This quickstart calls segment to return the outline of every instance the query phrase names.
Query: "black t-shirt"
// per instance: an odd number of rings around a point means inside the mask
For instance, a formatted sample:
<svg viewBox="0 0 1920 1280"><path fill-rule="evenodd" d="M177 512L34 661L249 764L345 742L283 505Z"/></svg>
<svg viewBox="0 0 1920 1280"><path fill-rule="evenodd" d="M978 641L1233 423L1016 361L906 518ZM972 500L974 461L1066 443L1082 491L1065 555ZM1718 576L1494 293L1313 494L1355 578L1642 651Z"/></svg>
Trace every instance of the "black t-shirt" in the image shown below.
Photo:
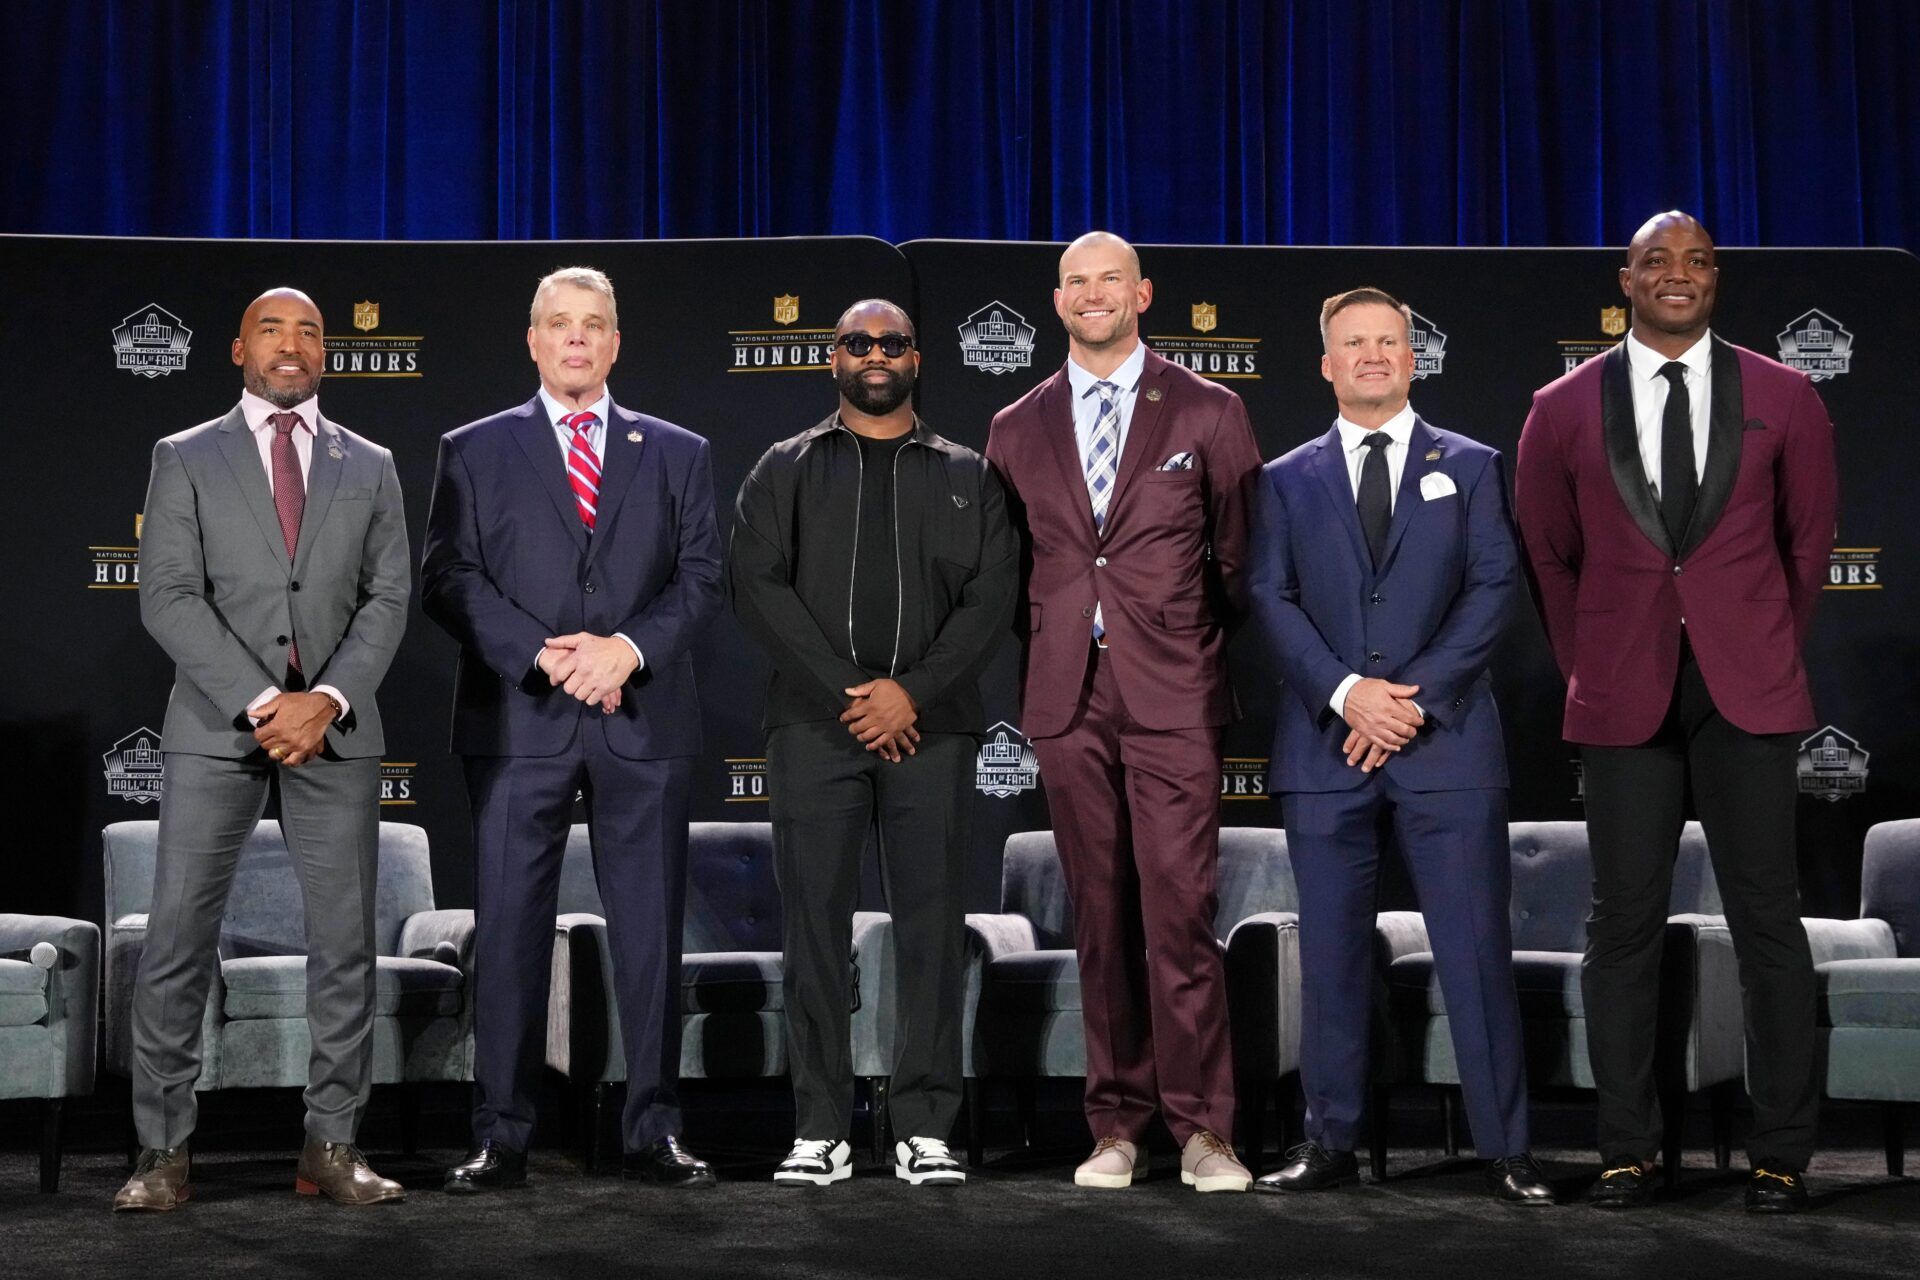
<svg viewBox="0 0 1920 1280"><path fill-rule="evenodd" d="M899 624L900 584L896 539L895 464L900 449L911 437L905 433L897 438L878 440L856 435L862 458L862 488L853 575L851 636L855 663L874 676L889 676L895 654Z"/></svg>

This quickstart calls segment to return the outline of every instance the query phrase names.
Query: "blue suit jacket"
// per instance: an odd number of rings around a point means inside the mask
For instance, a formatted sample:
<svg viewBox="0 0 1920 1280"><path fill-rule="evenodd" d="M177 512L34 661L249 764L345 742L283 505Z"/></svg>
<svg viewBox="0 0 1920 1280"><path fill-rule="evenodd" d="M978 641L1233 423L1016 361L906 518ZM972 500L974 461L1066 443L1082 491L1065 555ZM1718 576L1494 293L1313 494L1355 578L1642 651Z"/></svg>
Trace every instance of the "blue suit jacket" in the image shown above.
<svg viewBox="0 0 1920 1280"><path fill-rule="evenodd" d="M1325 792L1357 787L1367 777L1339 751L1349 729L1328 704L1339 683L1350 673L1421 686L1415 699L1430 723L1384 767L1399 785L1418 791L1503 787L1508 783L1505 746L1487 668L1522 583L1502 461L1497 451L1416 418L1380 569L1371 564L1336 429L1264 466L1256 489L1255 526L1250 555L1252 607L1287 687L1277 706L1271 784L1279 792ZM1429 499L1421 494L1422 477L1434 472L1448 476L1456 492Z"/></svg>
<svg viewBox="0 0 1920 1280"><path fill-rule="evenodd" d="M461 427L442 438L423 554L423 609L460 642L451 745L455 753L488 756L550 756L566 748L583 721L603 726L612 751L633 760L695 755L701 750L700 717L691 657L692 644L722 605L721 560L707 440L668 422L610 405L595 533L589 538L575 507L557 438L537 396L516 409ZM545 638L584 630L599 635L626 634L645 660L623 691L622 706L610 717L555 688L533 665Z"/></svg>

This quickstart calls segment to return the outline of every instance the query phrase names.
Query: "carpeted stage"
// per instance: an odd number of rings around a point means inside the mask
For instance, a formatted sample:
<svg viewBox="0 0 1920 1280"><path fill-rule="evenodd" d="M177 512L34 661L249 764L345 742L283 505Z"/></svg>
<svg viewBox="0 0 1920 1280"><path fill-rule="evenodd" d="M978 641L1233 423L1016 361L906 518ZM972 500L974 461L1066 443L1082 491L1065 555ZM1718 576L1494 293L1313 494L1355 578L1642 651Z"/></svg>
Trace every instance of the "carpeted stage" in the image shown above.
<svg viewBox="0 0 1920 1280"><path fill-rule="evenodd" d="M1651 1212L1603 1214L1576 1202L1597 1167L1585 1145L1590 1108L1536 1104L1540 1155L1570 1204L1548 1210L1513 1210L1484 1196L1477 1161L1447 1160L1437 1147L1395 1146L1388 1181L1303 1198L1196 1194L1179 1185L1177 1154L1162 1135L1150 1182L1121 1193L1076 1191L1069 1176L1086 1140L1070 1094L1043 1093L1035 1146L1013 1150L1011 1106L995 1110L987 1163L963 1189L908 1188L889 1167L860 1164L854 1180L822 1191L779 1189L767 1182L792 1120L778 1089L694 1091L688 1102L687 1141L722 1174L717 1191L684 1193L624 1182L611 1170L589 1177L570 1149L536 1150L528 1189L459 1199L434 1189L459 1137L458 1092L432 1098L418 1157L398 1154L394 1117L377 1101L363 1133L376 1168L415 1189L406 1204L350 1211L291 1194L298 1096L208 1099L192 1204L172 1215L112 1216L106 1207L126 1173L107 1108L82 1119L58 1195L36 1195L26 1112L0 1114L0 1275L12 1279L89 1276L412 1276L955 1277L970 1280L1068 1280L1075 1277L1492 1277L1634 1277L1736 1280L1762 1276L1908 1276L1920 1258L1920 1181L1888 1178L1874 1110L1834 1107L1823 1119L1823 1149L1809 1175L1818 1210L1797 1218L1761 1219L1741 1211L1744 1164L1717 1174L1708 1151L1692 1148L1681 1188ZM1432 1102L1412 1095L1395 1111L1394 1130L1410 1143L1439 1141Z"/></svg>

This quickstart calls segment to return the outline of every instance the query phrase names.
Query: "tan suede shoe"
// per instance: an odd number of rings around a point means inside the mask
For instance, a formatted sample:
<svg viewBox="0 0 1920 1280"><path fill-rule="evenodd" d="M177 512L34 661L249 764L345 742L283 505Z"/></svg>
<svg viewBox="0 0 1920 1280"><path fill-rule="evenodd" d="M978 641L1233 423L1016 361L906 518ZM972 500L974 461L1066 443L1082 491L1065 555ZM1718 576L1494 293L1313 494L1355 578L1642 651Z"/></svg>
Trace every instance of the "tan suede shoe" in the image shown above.
<svg viewBox="0 0 1920 1280"><path fill-rule="evenodd" d="M1076 1186L1103 1189L1126 1189L1136 1177L1144 1179L1148 1163L1144 1150L1139 1144L1123 1139L1109 1137L1099 1139L1090 1157L1076 1168L1074 1180Z"/></svg>
<svg viewBox="0 0 1920 1280"><path fill-rule="evenodd" d="M1238 1159L1231 1145L1210 1131L1201 1130L1194 1133L1183 1147L1181 1161L1181 1181L1201 1192L1244 1192L1250 1189L1252 1181L1251 1173Z"/></svg>
<svg viewBox="0 0 1920 1280"><path fill-rule="evenodd" d="M172 1211L190 1199L189 1179L191 1164L189 1148L185 1143L172 1149L142 1149L133 1174L113 1199L113 1211Z"/></svg>
<svg viewBox="0 0 1920 1280"><path fill-rule="evenodd" d="M337 1203L358 1206L405 1199L405 1190L398 1182L376 1175L357 1147L346 1143L325 1143L309 1138L303 1148L297 1167L295 1191L302 1196L325 1196Z"/></svg>

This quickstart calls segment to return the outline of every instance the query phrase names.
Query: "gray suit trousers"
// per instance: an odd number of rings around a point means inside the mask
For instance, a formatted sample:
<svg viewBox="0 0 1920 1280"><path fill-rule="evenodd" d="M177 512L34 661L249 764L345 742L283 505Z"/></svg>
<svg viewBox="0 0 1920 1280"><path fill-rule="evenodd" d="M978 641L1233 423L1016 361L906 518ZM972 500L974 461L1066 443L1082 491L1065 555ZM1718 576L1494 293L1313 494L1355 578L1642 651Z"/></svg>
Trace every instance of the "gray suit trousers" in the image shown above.
<svg viewBox="0 0 1920 1280"><path fill-rule="evenodd" d="M221 923L242 847L262 813L277 772L280 791L281 823L305 902L310 1073L305 1095L307 1133L321 1142L352 1142L369 1094L374 1000L374 916L378 835L378 759L316 759L292 769L274 765L260 752L236 759L168 752L165 769L153 898L132 1008L132 1105L140 1145L165 1149L184 1143L195 1129L205 1008L219 956Z"/></svg>

